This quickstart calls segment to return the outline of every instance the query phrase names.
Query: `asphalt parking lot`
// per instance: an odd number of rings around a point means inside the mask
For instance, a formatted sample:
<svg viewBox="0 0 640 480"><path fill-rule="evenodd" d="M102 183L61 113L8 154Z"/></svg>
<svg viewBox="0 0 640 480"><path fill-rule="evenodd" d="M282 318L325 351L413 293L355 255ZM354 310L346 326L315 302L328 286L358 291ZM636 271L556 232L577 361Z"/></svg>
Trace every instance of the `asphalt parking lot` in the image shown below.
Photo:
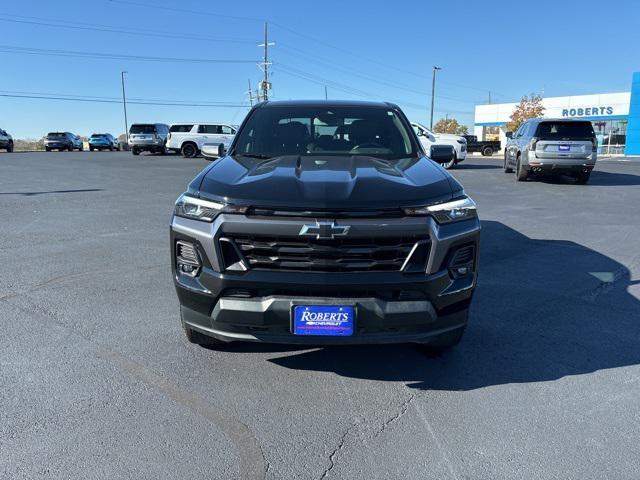
<svg viewBox="0 0 640 480"><path fill-rule="evenodd" d="M480 277L467 334L456 350L433 359L412 345L322 348L237 345L218 351L192 346L183 338L169 264L168 222L174 199L206 162L201 159L121 153L0 153L0 325L0 479L57 478L370 479L377 478L464 479L639 479L638 444L640 425L640 163L600 162L586 187L559 180L518 183L502 172L500 158L471 157L453 172L478 203L483 224Z"/></svg>

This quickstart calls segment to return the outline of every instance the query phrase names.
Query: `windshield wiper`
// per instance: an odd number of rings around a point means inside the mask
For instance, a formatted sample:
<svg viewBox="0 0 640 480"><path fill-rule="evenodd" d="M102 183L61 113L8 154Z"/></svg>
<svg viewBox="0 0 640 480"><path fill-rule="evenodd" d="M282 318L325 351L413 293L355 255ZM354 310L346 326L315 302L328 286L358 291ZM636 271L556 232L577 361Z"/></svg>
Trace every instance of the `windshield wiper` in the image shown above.
<svg viewBox="0 0 640 480"><path fill-rule="evenodd" d="M262 159L268 159L272 158L272 156L264 154L258 153L236 153L237 156L242 156L251 158Z"/></svg>

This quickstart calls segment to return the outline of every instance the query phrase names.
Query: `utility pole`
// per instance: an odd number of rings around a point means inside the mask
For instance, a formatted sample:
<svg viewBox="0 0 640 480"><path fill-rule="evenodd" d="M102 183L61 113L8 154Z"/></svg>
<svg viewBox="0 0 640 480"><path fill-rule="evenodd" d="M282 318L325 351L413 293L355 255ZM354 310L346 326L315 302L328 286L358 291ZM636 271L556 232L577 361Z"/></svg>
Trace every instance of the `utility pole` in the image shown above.
<svg viewBox="0 0 640 480"><path fill-rule="evenodd" d="M272 87L268 80L268 68L271 64L268 60L268 47L276 44L272 42L270 44L268 41L268 24L269 23L265 22L264 27L264 43L257 46L264 48L263 61L260 65L263 71L264 75L263 81L261 83L261 89L263 93L263 101L268 101L268 90Z"/></svg>
<svg viewBox="0 0 640 480"><path fill-rule="evenodd" d="M128 147L128 128L127 111L126 105L125 84L124 75L129 72L125 71L121 71L122 92L123 106L124 113L125 129L125 142Z"/></svg>
<svg viewBox="0 0 640 480"><path fill-rule="evenodd" d="M325 100L328 100L327 86L326 85L324 86Z"/></svg>
<svg viewBox="0 0 640 480"><path fill-rule="evenodd" d="M491 91L489 91L488 94L488 103L491 104L492 102L491 95Z"/></svg>
<svg viewBox="0 0 640 480"><path fill-rule="evenodd" d="M250 106L253 107L253 95L252 93L251 82L249 78L248 83L248 91L250 102Z"/></svg>
<svg viewBox="0 0 640 480"><path fill-rule="evenodd" d="M430 125L430 129L432 129L433 127L434 105L435 99L435 92L436 72L441 69L441 67L435 66L433 66L432 84L431 103Z"/></svg>

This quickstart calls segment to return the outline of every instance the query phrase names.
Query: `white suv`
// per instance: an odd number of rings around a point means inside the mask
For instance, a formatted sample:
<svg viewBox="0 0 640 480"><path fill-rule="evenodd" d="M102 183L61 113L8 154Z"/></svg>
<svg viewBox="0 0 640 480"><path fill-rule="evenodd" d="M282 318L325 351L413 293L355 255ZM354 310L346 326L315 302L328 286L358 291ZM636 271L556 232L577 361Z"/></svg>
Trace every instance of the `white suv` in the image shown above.
<svg viewBox="0 0 640 480"><path fill-rule="evenodd" d="M411 124L423 147L427 155L429 155L431 150L431 145L449 145L453 147L455 152L455 156L450 162L440 164L447 169L454 167L458 163L462 161L466 158L467 148L467 142L465 138L459 135L447 134L442 134L433 132L426 127L416 122L412 122Z"/></svg>
<svg viewBox="0 0 640 480"><path fill-rule="evenodd" d="M228 149L237 131L237 127L232 125L219 123L175 123L170 126L167 142L167 148L172 151L182 153L183 156L189 158L197 156L205 143L222 143Z"/></svg>

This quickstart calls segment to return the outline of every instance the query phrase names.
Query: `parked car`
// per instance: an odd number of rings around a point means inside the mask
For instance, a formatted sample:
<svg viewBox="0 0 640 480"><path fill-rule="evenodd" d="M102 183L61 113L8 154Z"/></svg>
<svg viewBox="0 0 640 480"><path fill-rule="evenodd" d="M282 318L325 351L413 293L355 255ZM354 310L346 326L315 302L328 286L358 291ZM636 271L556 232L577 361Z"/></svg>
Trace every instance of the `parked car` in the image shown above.
<svg viewBox="0 0 640 480"><path fill-rule="evenodd" d="M451 347L460 341L468 319L468 311L476 281L480 226L475 205L457 180L426 156L403 112L395 105L379 102L285 101L264 102L252 108L227 151L222 144L204 144L202 154L212 157L223 156L202 171L177 200L170 228L173 276L181 308L182 324L188 341L199 344L244 341L308 344L418 342L436 350ZM454 156L450 145L433 149L447 155L433 160L447 163Z"/></svg>
<svg viewBox="0 0 640 480"><path fill-rule="evenodd" d="M433 132L423 125L413 121L411 124L423 147L428 156L432 146L435 145L449 145L453 147L455 152L455 156L452 160L442 164L444 168L448 169L465 160L467 152L467 143L463 136L448 134L442 134Z"/></svg>
<svg viewBox="0 0 640 480"><path fill-rule="evenodd" d="M91 135L88 141L90 151L99 150L111 150L109 151L119 150L120 146L119 141L109 133L95 133Z"/></svg>
<svg viewBox="0 0 640 480"><path fill-rule="evenodd" d="M188 158L194 157L198 155L204 143L222 143L228 148L232 141L237 131L237 127L228 124L216 123L195 123L175 123L170 126L167 142L167 148L172 151L179 153Z"/></svg>
<svg viewBox="0 0 640 480"><path fill-rule="evenodd" d="M586 184L597 160L597 142L591 121L575 119L545 119L537 118L525 121L515 133L507 132L508 141L505 148L504 161L504 172L509 173L515 171L516 180L523 181L533 175L546 174L566 174L574 177L577 183Z"/></svg>
<svg viewBox="0 0 640 480"><path fill-rule="evenodd" d="M470 153L478 152L485 156L490 156L497 152L499 152L501 148L501 141L479 141L475 135L463 135L467 142L467 152Z"/></svg>
<svg viewBox="0 0 640 480"><path fill-rule="evenodd" d="M8 152L13 152L14 147L14 143L11 135L6 132L5 130L1 129L0 130L0 149L4 149Z"/></svg>
<svg viewBox="0 0 640 480"><path fill-rule="evenodd" d="M129 131L129 146L133 155L139 155L140 152L147 151L154 153L166 154L166 146L169 129L168 125L160 123L154 123L146 124L141 123L139 124L132 124Z"/></svg>
<svg viewBox="0 0 640 480"><path fill-rule="evenodd" d="M56 150L61 151L65 150L72 151L74 150L83 151L83 142L81 138L70 132L49 132L45 138L44 143L46 151Z"/></svg>

